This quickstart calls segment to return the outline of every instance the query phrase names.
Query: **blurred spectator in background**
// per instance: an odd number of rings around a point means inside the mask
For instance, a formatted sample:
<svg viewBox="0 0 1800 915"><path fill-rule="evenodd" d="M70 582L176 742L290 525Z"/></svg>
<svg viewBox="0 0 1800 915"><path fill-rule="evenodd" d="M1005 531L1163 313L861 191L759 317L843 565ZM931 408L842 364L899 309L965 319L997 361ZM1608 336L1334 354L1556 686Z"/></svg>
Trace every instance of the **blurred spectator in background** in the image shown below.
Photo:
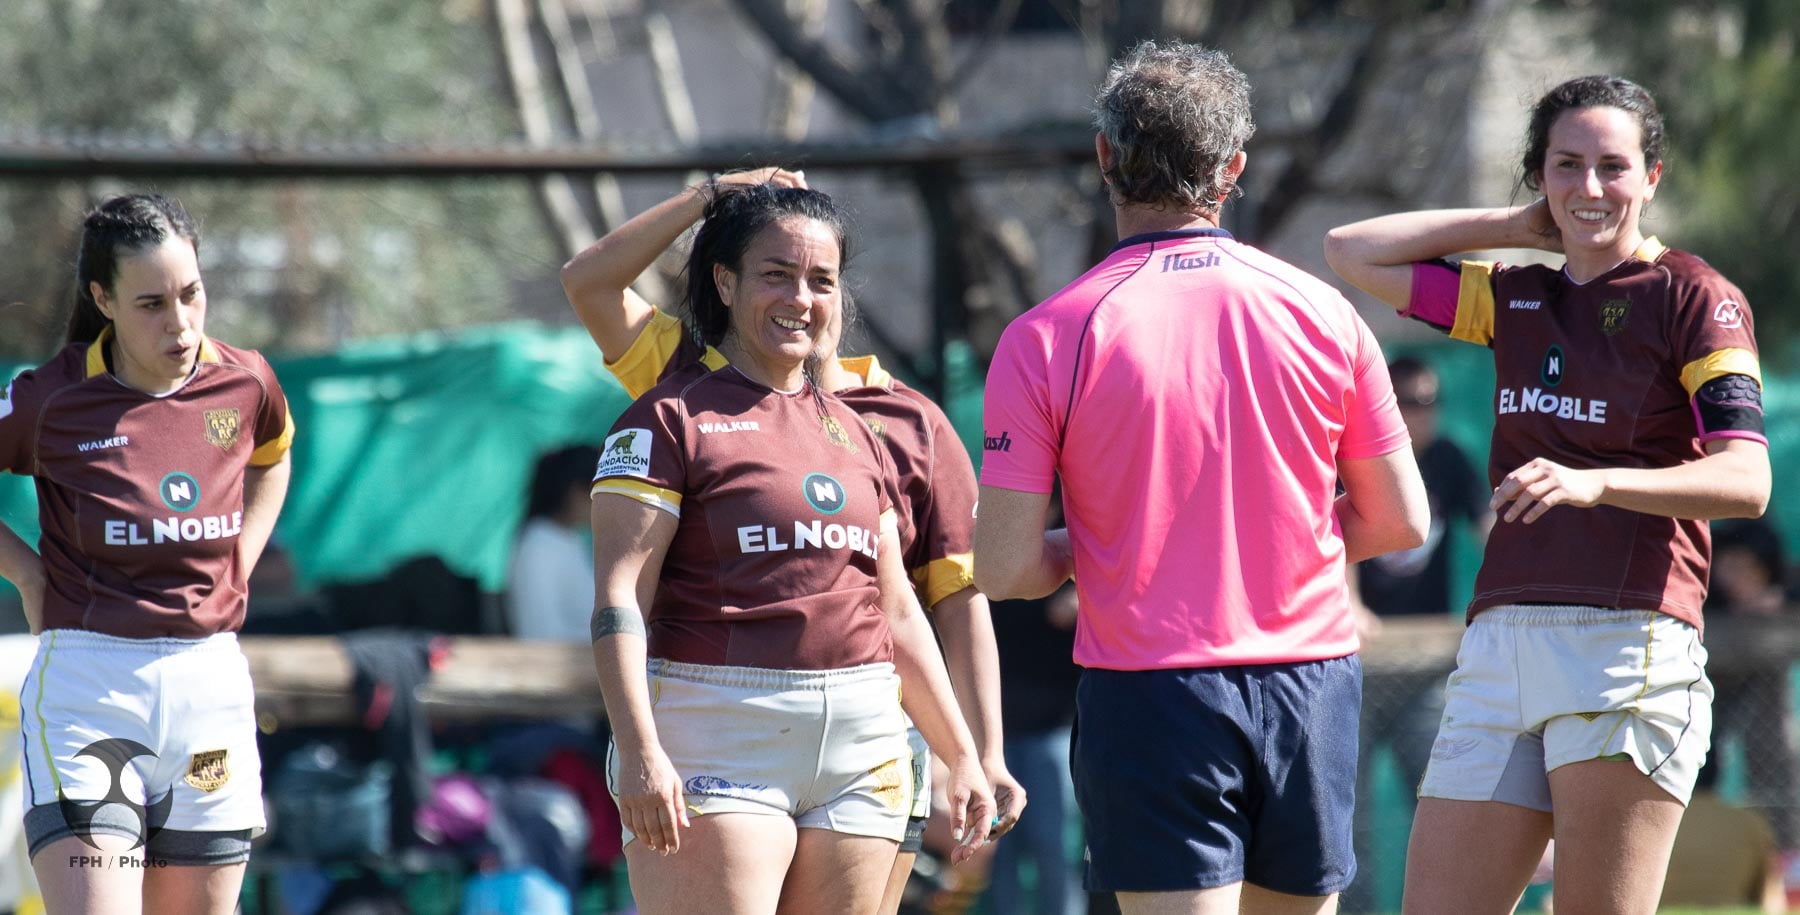
<svg viewBox="0 0 1800 915"><path fill-rule="evenodd" d="M1378 633L1381 618L1401 616L1444 618L1462 609L1453 605L1451 565L1454 527L1480 544L1493 520L1488 504L1490 492L1476 465L1455 442L1439 434L1440 379L1436 371L1421 359L1401 356L1388 364L1396 399L1408 430L1430 503L1430 526L1424 543L1414 549L1385 554L1349 568L1351 592L1363 636ZM1356 853L1359 861L1374 862L1369 760L1383 744L1390 748L1409 806L1424 771L1444 707L1444 671L1429 669L1391 673L1365 681L1359 750L1359 800L1356 813ZM1365 869L1343 897L1345 911L1371 911L1376 870Z"/></svg>
<svg viewBox="0 0 1800 915"><path fill-rule="evenodd" d="M1716 747L1700 770L1695 791L1683 817L1674 843L1661 900L1661 907L1732 908L1755 906L1767 914L1787 911L1777 844L1769 822L1758 813L1724 803L1715 792L1718 774Z"/></svg>
<svg viewBox="0 0 1800 915"><path fill-rule="evenodd" d="M1776 837L1782 848L1793 849L1800 843L1800 760L1796 757L1794 717L1788 698L1788 664L1778 659L1763 663L1746 662L1719 666L1708 673L1714 684L1715 746L1732 739L1741 745L1748 806L1763 809L1775 826ZM1777 531L1763 519L1736 519L1713 524L1713 572L1705 612L1710 618L1782 615L1788 612L1783 544Z"/></svg>
<svg viewBox="0 0 1800 915"><path fill-rule="evenodd" d="M1079 879L1066 843L1068 826L1075 813L1068 763L1079 669L1072 661L1077 605L1075 587L1067 583L1047 598L998 602L992 610L1001 664L1001 696L1007 766L1031 797L1031 811L997 847L987 904L992 915L1069 915L1086 910ZM1026 893L1021 877L1028 863L1033 873L1032 892Z"/></svg>
<svg viewBox="0 0 1800 915"><path fill-rule="evenodd" d="M520 639L589 643L589 619L594 608L594 580L591 542L585 534L589 526L589 485L598 462L598 449L589 445L573 445L549 452L538 460L530 487L527 515L511 557L506 594L506 613L511 634Z"/></svg>

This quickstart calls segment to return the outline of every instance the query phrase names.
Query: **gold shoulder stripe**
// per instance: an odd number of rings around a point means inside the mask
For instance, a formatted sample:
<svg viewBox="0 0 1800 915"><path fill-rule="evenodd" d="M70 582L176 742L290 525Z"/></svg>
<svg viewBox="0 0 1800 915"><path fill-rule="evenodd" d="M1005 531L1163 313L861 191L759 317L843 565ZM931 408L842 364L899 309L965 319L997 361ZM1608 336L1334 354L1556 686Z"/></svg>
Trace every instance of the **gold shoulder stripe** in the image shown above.
<svg viewBox="0 0 1800 915"><path fill-rule="evenodd" d="M938 558L930 561L923 567L912 570L912 576L916 585L921 588L925 606L929 608L946 598L964 589L974 586L972 553L960 553Z"/></svg>
<svg viewBox="0 0 1800 915"><path fill-rule="evenodd" d="M198 361L206 363L217 363L221 361L219 353L212 340L208 337L203 336L200 345L198 355Z"/></svg>
<svg viewBox="0 0 1800 915"><path fill-rule="evenodd" d="M1658 238L1653 236L1645 238L1633 253L1634 258L1647 263L1653 263L1663 255L1668 249Z"/></svg>
<svg viewBox="0 0 1800 915"><path fill-rule="evenodd" d="M621 478L608 478L594 482L590 491L590 497L604 493L619 495L666 511L679 518L682 494L643 481Z"/></svg>
<svg viewBox="0 0 1800 915"><path fill-rule="evenodd" d="M1681 382L1691 398L1701 386L1714 379L1729 374L1739 374L1749 376L1762 385L1759 362L1756 356L1747 350L1735 347L1717 350L1689 363L1682 369Z"/></svg>
<svg viewBox="0 0 1800 915"><path fill-rule="evenodd" d="M838 361L840 366L860 379L864 386L889 388L893 377L879 363L877 357L872 355L841 357Z"/></svg>
<svg viewBox="0 0 1800 915"><path fill-rule="evenodd" d="M110 324L102 329L100 333L87 349L85 363L85 378L94 378L106 372L105 347L110 340L114 330Z"/></svg>
<svg viewBox="0 0 1800 915"><path fill-rule="evenodd" d="M285 417L283 432L278 437L259 446L252 452L249 462L251 466L268 466L278 463L284 454L290 449L295 433L295 425L290 411Z"/></svg>
<svg viewBox="0 0 1800 915"><path fill-rule="evenodd" d="M1459 292L1455 319L1450 338L1485 346L1491 344L1494 336L1494 324L1495 302L1492 283L1493 263L1465 259L1461 267Z"/></svg>
<svg viewBox="0 0 1800 915"><path fill-rule="evenodd" d="M725 367L729 364L728 360L719 350L709 345L706 351L702 356L701 361L708 369L716 371Z"/></svg>
<svg viewBox="0 0 1800 915"><path fill-rule="evenodd" d="M679 319L659 309L655 309L648 324L644 327L628 349L619 359L605 366L618 380L634 400L655 385L678 349L685 331Z"/></svg>

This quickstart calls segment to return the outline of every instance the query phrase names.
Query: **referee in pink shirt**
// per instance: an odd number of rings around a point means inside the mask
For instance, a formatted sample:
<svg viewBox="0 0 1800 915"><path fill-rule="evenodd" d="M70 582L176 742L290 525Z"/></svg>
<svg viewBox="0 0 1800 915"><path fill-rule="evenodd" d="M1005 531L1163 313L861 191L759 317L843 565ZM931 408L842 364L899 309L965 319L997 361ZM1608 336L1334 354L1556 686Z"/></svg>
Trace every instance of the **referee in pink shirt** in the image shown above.
<svg viewBox="0 0 1800 915"><path fill-rule="evenodd" d="M1236 189L1252 127L1247 79L1221 53L1190 44L1145 42L1114 63L1096 100L1096 156L1115 207L1121 241L1103 262L1012 323L1001 339L988 378L975 573L978 587L994 599L1041 597L1074 575L1081 600L1074 659L1083 668L1071 765L1089 842L1088 889L1116 893L1125 913L1328 913L1355 872L1352 831L1361 674L1344 564L1421 544L1429 521L1426 497L1380 351L1352 306L1325 282L1236 240L1219 227L1220 204ZM1061 479L1068 529L1044 532L1049 494Z"/></svg>

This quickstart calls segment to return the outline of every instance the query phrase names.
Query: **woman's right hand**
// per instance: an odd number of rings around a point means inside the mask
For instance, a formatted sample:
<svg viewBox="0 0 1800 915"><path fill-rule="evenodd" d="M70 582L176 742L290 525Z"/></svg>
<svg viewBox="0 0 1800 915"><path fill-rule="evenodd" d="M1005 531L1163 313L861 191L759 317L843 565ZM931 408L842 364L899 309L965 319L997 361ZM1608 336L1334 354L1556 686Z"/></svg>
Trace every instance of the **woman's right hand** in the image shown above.
<svg viewBox="0 0 1800 915"><path fill-rule="evenodd" d="M1534 240L1533 247L1555 253L1563 253L1561 230L1555 223L1546 198L1541 197L1522 209L1521 214L1526 230Z"/></svg>
<svg viewBox="0 0 1800 915"><path fill-rule="evenodd" d="M659 744L633 749L618 747L620 763L617 799L622 825L654 851L666 855L676 853L680 847L679 828L692 825L687 816L681 779Z"/></svg>
<svg viewBox="0 0 1800 915"><path fill-rule="evenodd" d="M987 840L994 825L997 806L978 759L971 753L948 764L949 774L946 786L946 796L949 803L952 832L957 844L951 852L951 864L959 864L973 856Z"/></svg>
<svg viewBox="0 0 1800 915"><path fill-rule="evenodd" d="M779 187L792 188L807 188L803 171L790 171L776 167L767 167L758 169L722 173L714 177L711 182L718 185L734 185L751 186L764 183L771 183Z"/></svg>

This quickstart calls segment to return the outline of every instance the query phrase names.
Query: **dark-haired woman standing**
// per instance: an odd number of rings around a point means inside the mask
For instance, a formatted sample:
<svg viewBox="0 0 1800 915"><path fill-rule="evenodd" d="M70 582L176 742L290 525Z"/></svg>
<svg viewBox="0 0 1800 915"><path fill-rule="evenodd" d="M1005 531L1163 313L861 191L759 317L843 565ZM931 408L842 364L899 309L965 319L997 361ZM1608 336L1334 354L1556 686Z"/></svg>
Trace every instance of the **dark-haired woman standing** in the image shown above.
<svg viewBox="0 0 1800 915"><path fill-rule="evenodd" d="M292 425L281 389L263 357L207 338L196 227L177 201L155 194L110 199L86 216L68 345L51 361L14 379L0 402L0 469L35 477L42 534L37 552L0 524L0 574L20 589L31 630L40 634L39 650L21 692L29 796L26 825L34 868L50 913L230 913L235 907L252 837L264 827L251 681L234 636L244 619L247 579L270 536L287 488Z"/></svg>
<svg viewBox="0 0 1800 915"><path fill-rule="evenodd" d="M875 912L906 826L912 791L902 705L952 771L948 791L968 854L987 834L993 806L973 740L955 705L941 658L905 574L891 461L878 438L848 405L821 391L815 376L821 343L844 318L840 271L848 247L844 220L828 196L798 186L724 184L711 192L689 262L685 342L705 354L672 370L620 416L604 446L593 491L596 569L595 656L614 736L614 786L626 831L634 897L646 912ZM640 243L651 259L668 241Z"/></svg>
<svg viewBox="0 0 1800 915"><path fill-rule="evenodd" d="M1523 165L1524 182L1542 197L1526 207L1404 213L1339 227L1327 236L1326 257L1342 277L1452 337L1492 348L1498 385L1489 474L1498 519L1488 542L1438 737L1423 782L1408 857L1405 912L1510 913L1549 838L1555 836L1555 910L1586 913L1647 913L1655 911L1675 833L1710 742L1712 693L1700 639L1709 561L1708 519L1761 515L1771 487L1752 315L1741 293L1701 259L1643 236L1639 220L1662 178L1663 124L1650 93L1623 78L1592 76L1569 81L1546 93L1533 110ZM1539 248L1564 254L1563 267L1443 261L1450 254L1503 248Z"/></svg>

